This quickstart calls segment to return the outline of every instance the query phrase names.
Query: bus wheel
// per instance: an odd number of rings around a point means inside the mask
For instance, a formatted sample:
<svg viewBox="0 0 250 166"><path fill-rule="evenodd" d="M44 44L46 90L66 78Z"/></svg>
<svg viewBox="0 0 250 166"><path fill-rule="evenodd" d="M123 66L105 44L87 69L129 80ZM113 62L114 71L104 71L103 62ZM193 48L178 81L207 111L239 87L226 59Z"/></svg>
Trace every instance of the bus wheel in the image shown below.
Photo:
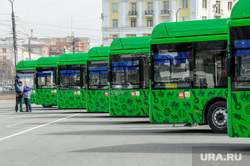
<svg viewBox="0 0 250 166"><path fill-rule="evenodd" d="M45 108L50 108L54 105L41 105Z"/></svg>
<svg viewBox="0 0 250 166"><path fill-rule="evenodd" d="M212 104L208 111L208 118L207 120L209 125L213 132L218 133L227 133L227 106L226 102L220 101L221 102L217 102L213 104Z"/></svg>

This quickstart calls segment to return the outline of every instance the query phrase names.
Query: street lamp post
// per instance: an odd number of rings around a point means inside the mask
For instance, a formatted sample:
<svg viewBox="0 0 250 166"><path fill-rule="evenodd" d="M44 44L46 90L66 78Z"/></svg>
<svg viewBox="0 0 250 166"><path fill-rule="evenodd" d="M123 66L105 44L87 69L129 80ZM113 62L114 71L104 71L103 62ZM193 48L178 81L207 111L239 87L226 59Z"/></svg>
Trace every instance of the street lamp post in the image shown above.
<svg viewBox="0 0 250 166"><path fill-rule="evenodd" d="M168 10L171 12L175 14L176 18L176 22L178 22L178 14L181 9L180 7L176 12L171 10Z"/></svg>
<svg viewBox="0 0 250 166"><path fill-rule="evenodd" d="M13 40L14 54L15 62L15 66L16 68L17 60L17 52L16 37L16 29L15 20L14 9L13 4L15 0L9 0L10 4L11 2L12 14L12 26L13 36Z"/></svg>

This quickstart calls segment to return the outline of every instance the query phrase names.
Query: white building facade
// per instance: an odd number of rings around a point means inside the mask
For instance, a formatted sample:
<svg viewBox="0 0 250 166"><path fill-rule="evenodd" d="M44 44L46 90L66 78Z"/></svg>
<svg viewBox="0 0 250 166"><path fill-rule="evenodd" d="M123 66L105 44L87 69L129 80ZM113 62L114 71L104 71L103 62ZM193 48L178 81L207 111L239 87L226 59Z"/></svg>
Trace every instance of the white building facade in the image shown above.
<svg viewBox="0 0 250 166"><path fill-rule="evenodd" d="M225 18L229 18L232 9L234 5L238 0L102 0L102 25L103 45L108 46L115 38L120 37L148 36L150 36L153 29L156 25L162 22L171 22L180 21L197 20L208 19Z"/></svg>

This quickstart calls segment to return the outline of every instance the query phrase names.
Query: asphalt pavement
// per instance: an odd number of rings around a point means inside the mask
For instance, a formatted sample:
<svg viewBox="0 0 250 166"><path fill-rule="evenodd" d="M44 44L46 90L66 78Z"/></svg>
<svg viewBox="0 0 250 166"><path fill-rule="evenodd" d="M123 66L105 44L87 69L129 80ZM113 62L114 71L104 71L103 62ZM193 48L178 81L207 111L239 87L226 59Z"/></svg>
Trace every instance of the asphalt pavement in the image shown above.
<svg viewBox="0 0 250 166"><path fill-rule="evenodd" d="M208 126L184 127L183 124L177 124L174 128L172 124L150 124L147 118L110 117L108 113L88 113L84 110L59 110L55 107L51 108L43 108L40 106L33 105L33 113L19 112L15 114L14 105L15 101L11 100L0 100L0 166L93 166L97 165L108 166L168 166L184 166L199 165L198 159L201 151L205 153L208 149L212 152L217 153L219 149L226 153L242 153L244 159L249 158L250 146L250 138L230 138L225 134L216 134L212 132ZM242 162L236 165L246 164Z"/></svg>

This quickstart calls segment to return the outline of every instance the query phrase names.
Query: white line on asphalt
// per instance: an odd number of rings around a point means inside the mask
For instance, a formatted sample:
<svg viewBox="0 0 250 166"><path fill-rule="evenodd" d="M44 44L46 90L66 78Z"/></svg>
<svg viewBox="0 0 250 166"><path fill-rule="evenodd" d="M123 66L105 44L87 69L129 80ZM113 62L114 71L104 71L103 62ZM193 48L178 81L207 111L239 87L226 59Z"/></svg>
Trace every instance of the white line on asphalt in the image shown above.
<svg viewBox="0 0 250 166"><path fill-rule="evenodd" d="M31 128L27 130L25 130L21 132L11 135L6 137L0 138L0 142L1 141L14 137L25 133L36 129L50 125L58 122L61 121L68 119L72 117L80 115L82 113L77 113L79 114L75 114L64 118L53 121L42 125L40 125L36 127Z"/></svg>

